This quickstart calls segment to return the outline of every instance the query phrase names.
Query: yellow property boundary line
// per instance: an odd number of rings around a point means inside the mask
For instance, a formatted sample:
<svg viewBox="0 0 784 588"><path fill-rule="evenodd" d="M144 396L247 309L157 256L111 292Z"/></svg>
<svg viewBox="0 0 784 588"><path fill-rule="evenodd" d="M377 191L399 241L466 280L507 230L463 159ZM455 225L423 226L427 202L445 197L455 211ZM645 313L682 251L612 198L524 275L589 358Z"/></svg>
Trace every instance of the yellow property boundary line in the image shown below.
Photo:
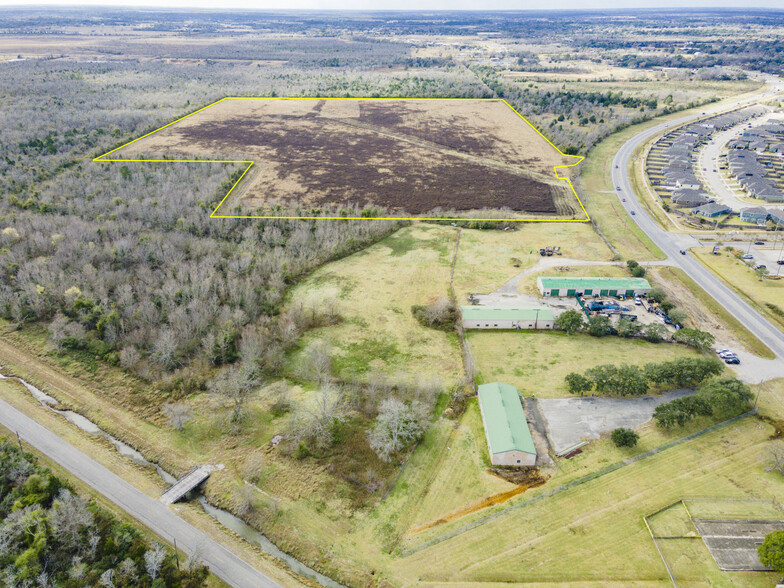
<svg viewBox="0 0 784 588"><path fill-rule="evenodd" d="M302 97L225 97L156 129L95 158L91 161L103 163L125 162L164 163L224 163L247 164L245 169L211 213L209 218L274 219L312 219L335 220L424 220L461 221L498 221L521 222L552 222L583 223L592 221L569 177L558 176L558 169L577 166L584 160L584 156L574 156L565 154L548 139L529 121L512 107L505 99L489 98L412 98L314 97ZM534 130L563 157L579 157L578 161L572 164L553 166L555 178L566 181L585 215L586 219L492 218L450 218L428 217L359 217L337 216L273 216L251 215L218 215L217 212L254 164L254 160L154 159L104 159L109 155L132 144L226 100L272 100L270 99L289 100L436 100L454 101L458 100L479 101L501 101Z"/></svg>

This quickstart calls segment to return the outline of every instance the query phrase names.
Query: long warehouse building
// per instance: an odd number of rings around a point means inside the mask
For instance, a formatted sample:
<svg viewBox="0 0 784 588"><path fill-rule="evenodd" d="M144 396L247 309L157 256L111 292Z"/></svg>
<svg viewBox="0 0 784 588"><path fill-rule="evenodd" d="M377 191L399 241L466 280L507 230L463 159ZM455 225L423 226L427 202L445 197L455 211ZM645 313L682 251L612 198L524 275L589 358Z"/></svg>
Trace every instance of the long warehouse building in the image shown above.
<svg viewBox="0 0 784 588"><path fill-rule="evenodd" d="M554 324L554 316L551 310L546 308L493 307L480 306L462 306L461 310L464 329L552 329Z"/></svg>
<svg viewBox="0 0 784 588"><path fill-rule="evenodd" d="M576 295L587 296L623 296L630 297L648 293L651 289L650 283L644 278L581 277L541 277L536 281L542 297L572 297Z"/></svg>
<svg viewBox="0 0 784 588"><path fill-rule="evenodd" d="M536 464L537 453L521 402L519 393L513 385L495 382L478 386L478 398L492 465L515 466L532 466Z"/></svg>

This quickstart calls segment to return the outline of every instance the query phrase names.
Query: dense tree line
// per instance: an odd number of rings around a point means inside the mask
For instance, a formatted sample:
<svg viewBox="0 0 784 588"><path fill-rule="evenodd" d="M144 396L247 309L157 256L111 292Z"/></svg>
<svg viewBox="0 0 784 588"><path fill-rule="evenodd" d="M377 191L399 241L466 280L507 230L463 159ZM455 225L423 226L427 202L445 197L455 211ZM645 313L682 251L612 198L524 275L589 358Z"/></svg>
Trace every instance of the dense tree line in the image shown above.
<svg viewBox="0 0 784 588"><path fill-rule="evenodd" d="M646 394L650 389L656 390L691 387L703 382L706 378L720 374L723 370L722 362L714 358L682 358L659 363L649 363L642 367L634 365L623 364L619 365L611 364L600 365L589 369L583 374L573 372L567 375L565 379L570 393L582 395L593 392L600 395L621 396L638 396Z"/></svg>
<svg viewBox="0 0 784 588"><path fill-rule="evenodd" d="M13 322L42 321L50 324L50 337L57 350L80 349L109 362L119 364L146 379L157 380L203 359L208 367L234 362L249 348L264 348L264 358L254 358L274 371L286 350L303 330L314 326L314 314L297 308L279 317L284 290L307 271L329 260L354 251L385 236L400 225L394 222L270 220L257 222L209 219L209 213L233 180L234 169L218 164L111 164L86 162L85 155L97 154L170 117L176 108L149 109L176 81L176 89L166 103L190 106L190 96L215 98L228 76L216 75L203 88L182 77L173 79L157 67L139 66L132 76L127 64L103 65L20 64L0 71L0 89L6 99L0 109L0 153L10 162L0 168L3 195L0 199L0 315ZM84 83L87 76L105 89L100 99ZM39 109L53 114L50 118L33 116ZM119 74L126 80L118 90L115 81ZM26 81L20 85L13 69ZM362 211L346 211L357 217Z"/></svg>
<svg viewBox="0 0 784 588"><path fill-rule="evenodd" d="M734 378L715 378L698 388L696 394L676 399L657 406L654 412L654 419L658 425L664 428L670 428L676 426L683 426L697 416L715 416L725 419L733 417L746 412L750 408L753 395L749 386Z"/></svg>
<svg viewBox="0 0 784 588"><path fill-rule="evenodd" d="M134 526L120 521L92 501L80 497L70 485L39 464L33 455L25 452L6 439L0 439L0 584L9 588L26 586L75 588L85 586L160 588L169 587L196 588L204 585L208 571L194 557L179 568L172 553L158 543L151 544Z"/></svg>

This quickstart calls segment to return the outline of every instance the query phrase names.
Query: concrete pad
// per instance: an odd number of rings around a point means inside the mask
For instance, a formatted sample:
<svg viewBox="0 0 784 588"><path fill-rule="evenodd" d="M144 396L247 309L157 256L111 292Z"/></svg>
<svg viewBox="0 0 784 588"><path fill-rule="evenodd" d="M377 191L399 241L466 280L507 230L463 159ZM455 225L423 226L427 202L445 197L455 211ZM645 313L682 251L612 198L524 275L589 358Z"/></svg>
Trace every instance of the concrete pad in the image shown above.
<svg viewBox="0 0 784 588"><path fill-rule="evenodd" d="M659 395L634 398L610 398L596 397L549 399L537 399L540 411L546 420L548 438L555 453L559 453L584 440L598 439L601 433L609 432L618 427L633 428L650 420L656 406L674 399L691 394L693 390L673 390Z"/></svg>
<svg viewBox="0 0 784 588"><path fill-rule="evenodd" d="M757 549L767 534L784 529L784 521L740 520L693 519L693 523L699 532L706 546L721 570L730 571L766 571L771 570L760 563Z"/></svg>

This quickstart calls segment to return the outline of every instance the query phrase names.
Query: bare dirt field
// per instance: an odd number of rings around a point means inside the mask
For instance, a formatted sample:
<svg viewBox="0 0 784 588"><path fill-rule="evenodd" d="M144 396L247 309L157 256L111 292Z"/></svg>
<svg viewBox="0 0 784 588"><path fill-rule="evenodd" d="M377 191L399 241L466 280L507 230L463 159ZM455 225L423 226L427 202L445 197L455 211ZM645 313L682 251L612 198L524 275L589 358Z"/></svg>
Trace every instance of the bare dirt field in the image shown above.
<svg viewBox="0 0 784 588"><path fill-rule="evenodd" d="M422 214L434 211L500 210L553 217L583 216L567 182L555 178L554 166L577 163L577 158L562 155L501 100L421 100L228 98L113 153L106 159L159 157L251 160L255 163L243 181L222 206L223 213L237 206L249 211L278 206L325 207L332 206L377 206L396 213Z"/></svg>

